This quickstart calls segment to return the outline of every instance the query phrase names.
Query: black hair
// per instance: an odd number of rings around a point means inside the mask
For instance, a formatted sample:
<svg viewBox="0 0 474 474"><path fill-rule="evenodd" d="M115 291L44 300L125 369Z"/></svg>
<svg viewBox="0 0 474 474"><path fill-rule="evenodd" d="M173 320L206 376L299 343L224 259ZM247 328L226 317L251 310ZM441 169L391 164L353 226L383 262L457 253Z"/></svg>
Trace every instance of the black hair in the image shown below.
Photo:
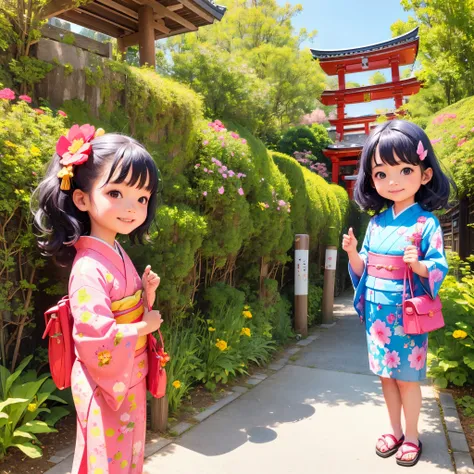
<svg viewBox="0 0 474 474"><path fill-rule="evenodd" d="M422 171L430 167L433 171L432 179L426 184L421 186L414 199L426 210L430 211L447 208L450 197L451 191L456 192L456 187L452 179L444 173L436 157L431 143L425 132L418 126L411 122L403 120L392 120L378 126L372 131L364 145L361 155L358 174L354 192L354 199L363 210L378 213L385 207L391 206L393 202L379 195L374 187L372 179L372 163L377 147L381 159L383 163L393 166L400 162L395 158L395 154L401 162L421 167ZM420 141L427 152L426 158L422 161L417 153L418 145Z"/></svg>
<svg viewBox="0 0 474 474"><path fill-rule="evenodd" d="M60 179L56 176L63 166L59 163L60 157L55 153L45 176L32 196L32 210L35 216L34 223L41 233L38 243L43 255L52 257L60 264L70 263L75 254L74 245L81 235L90 235L91 224L88 212L80 211L75 205L72 198L74 190L79 189L87 193L91 191L93 183L102 175L106 166L112 164L106 182L108 184L118 169L118 175L113 182L118 184L123 183L131 172L127 185L146 189L150 194L145 222L128 235L132 243L142 242L155 216L160 178L159 171L152 157L140 143L130 137L119 134L109 133L91 140L92 150L86 162L74 167L70 190L66 191L60 189Z"/></svg>

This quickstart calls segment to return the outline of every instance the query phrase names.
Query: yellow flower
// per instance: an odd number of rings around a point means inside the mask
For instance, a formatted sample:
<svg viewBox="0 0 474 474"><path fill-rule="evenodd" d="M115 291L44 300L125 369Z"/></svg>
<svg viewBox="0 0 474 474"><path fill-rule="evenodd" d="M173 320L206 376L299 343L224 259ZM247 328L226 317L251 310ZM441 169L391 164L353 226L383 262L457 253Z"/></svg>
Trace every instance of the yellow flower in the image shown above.
<svg viewBox="0 0 474 474"><path fill-rule="evenodd" d="M91 294L90 296L85 288L83 288L78 291L78 300L79 304L83 304L89 302L91 299Z"/></svg>
<svg viewBox="0 0 474 474"><path fill-rule="evenodd" d="M251 336L251 332L250 328L245 327L243 328L242 329L240 334L249 337Z"/></svg>
<svg viewBox="0 0 474 474"><path fill-rule="evenodd" d="M242 312L243 316L247 319L251 319L253 317L251 312L247 310L246 310Z"/></svg>
<svg viewBox="0 0 474 474"><path fill-rule="evenodd" d="M246 310L250 310L250 306L249 305L245 305L243 309Z"/></svg>
<svg viewBox="0 0 474 474"><path fill-rule="evenodd" d="M28 406L28 411L33 412L37 409L37 403L30 403Z"/></svg>
<svg viewBox="0 0 474 474"><path fill-rule="evenodd" d="M208 328L209 332L214 332L216 329L212 327L210 327Z"/></svg>
<svg viewBox="0 0 474 474"><path fill-rule="evenodd" d="M33 145L30 149L30 152L32 156L37 157L41 155L41 150L37 147Z"/></svg>
<svg viewBox="0 0 474 474"><path fill-rule="evenodd" d="M177 389L179 389L181 386L181 382L179 380L175 380L172 384L172 386L176 388Z"/></svg>
<svg viewBox="0 0 474 474"><path fill-rule="evenodd" d="M461 330L455 330L453 333L453 337L457 339L462 339L466 338L468 334L465 331Z"/></svg>
<svg viewBox="0 0 474 474"><path fill-rule="evenodd" d="M227 345L226 341L221 340L217 340L219 341L214 345L220 349L218 350L225 351L227 349Z"/></svg>
<svg viewBox="0 0 474 474"><path fill-rule="evenodd" d="M262 211L266 209L267 207L265 203L261 202L258 203L258 204L260 207Z"/></svg>
<svg viewBox="0 0 474 474"><path fill-rule="evenodd" d="M99 361L98 363L99 367L101 367L105 365L108 365L112 359L112 355L111 355L110 351L106 350L99 352L97 356Z"/></svg>
<svg viewBox="0 0 474 474"><path fill-rule="evenodd" d="M4 142L6 146L13 148L16 148L17 146L17 145L8 140L7 140Z"/></svg>

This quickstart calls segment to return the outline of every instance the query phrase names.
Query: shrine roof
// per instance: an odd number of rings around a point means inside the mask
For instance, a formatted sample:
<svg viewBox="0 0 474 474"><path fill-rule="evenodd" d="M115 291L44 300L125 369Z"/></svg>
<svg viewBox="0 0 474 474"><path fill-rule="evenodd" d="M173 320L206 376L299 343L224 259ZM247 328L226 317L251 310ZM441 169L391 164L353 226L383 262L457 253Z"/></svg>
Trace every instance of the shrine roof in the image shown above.
<svg viewBox="0 0 474 474"><path fill-rule="evenodd" d="M346 49L334 50L318 50L312 49L310 50L314 58L322 61L326 59L342 58L371 52L389 48L411 42L418 39L418 26L416 28L400 36L381 42L369 45Z"/></svg>
<svg viewBox="0 0 474 474"><path fill-rule="evenodd" d="M52 0L41 13L44 18L56 17L102 33L115 38L123 38L127 47L138 43L138 33L139 29L138 12L142 6L150 6L153 10L155 39L160 39L192 31L197 31L200 27L212 24L216 20L221 20L226 11L226 7L221 6L210 0L90 0L78 4L77 0Z"/></svg>

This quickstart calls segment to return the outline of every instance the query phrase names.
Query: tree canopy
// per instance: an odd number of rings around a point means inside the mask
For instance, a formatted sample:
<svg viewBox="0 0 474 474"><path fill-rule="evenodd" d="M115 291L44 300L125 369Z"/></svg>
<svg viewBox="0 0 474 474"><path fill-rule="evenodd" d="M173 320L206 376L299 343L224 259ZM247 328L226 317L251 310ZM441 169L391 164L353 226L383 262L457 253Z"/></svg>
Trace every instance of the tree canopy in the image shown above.
<svg viewBox="0 0 474 474"><path fill-rule="evenodd" d="M301 116L314 110L318 99L325 86L325 75L308 50L300 50L300 43L315 36L315 31L309 32L303 29L297 32L292 25L292 19L303 10L301 5L280 5L274 0L221 0L228 10L222 21L193 33L169 39L162 47L169 61L163 70L179 81L189 85L203 96L207 115L211 118L230 118L242 123L262 138L267 139L289 124L298 122Z"/></svg>

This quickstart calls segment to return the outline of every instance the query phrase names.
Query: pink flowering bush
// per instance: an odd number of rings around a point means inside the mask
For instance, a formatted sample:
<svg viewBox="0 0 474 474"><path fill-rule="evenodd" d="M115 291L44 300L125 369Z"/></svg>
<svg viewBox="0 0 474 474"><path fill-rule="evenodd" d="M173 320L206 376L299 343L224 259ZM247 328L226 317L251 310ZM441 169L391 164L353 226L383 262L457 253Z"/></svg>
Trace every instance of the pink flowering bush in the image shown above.
<svg viewBox="0 0 474 474"><path fill-rule="evenodd" d="M320 176L324 178L329 178L329 174L326 163L317 162L315 158L310 151L306 150L302 152L294 151L293 155L298 162L312 171L316 173Z"/></svg>

